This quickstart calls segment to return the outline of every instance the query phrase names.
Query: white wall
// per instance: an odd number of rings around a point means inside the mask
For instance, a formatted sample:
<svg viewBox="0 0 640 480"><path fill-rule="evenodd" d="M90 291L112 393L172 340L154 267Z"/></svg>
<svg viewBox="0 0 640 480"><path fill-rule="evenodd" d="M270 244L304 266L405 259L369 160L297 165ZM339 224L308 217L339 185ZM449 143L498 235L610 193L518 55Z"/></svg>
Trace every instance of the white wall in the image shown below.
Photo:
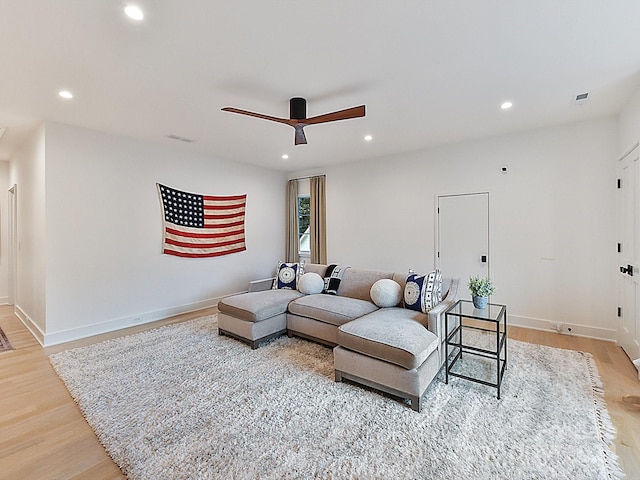
<svg viewBox="0 0 640 480"><path fill-rule="evenodd" d="M10 165L10 183L17 185L16 201L17 205L17 282L15 296L16 312L38 339L42 342L46 331L45 270L46 251L47 245L45 235L46 230L45 183L45 130L43 124L32 133L12 159Z"/></svg>
<svg viewBox="0 0 640 480"><path fill-rule="evenodd" d="M619 154L623 153L640 140L640 88L638 88L634 95L630 98L625 107L620 114L619 119Z"/></svg>
<svg viewBox="0 0 640 480"><path fill-rule="evenodd" d="M46 123L46 229L47 247L46 268L47 288L46 343L51 344L160 318L176 313L215 304L218 298L230 293L246 290L249 280L272 275L276 263L284 253L284 224L286 178L284 174L244 165L226 162L187 152L179 146L162 146L55 123ZM186 259L161 254L162 228L160 203L156 189L156 182L191 192L218 195L247 193L246 233L247 251L210 259Z"/></svg>
<svg viewBox="0 0 640 480"><path fill-rule="evenodd" d="M403 272L409 269L425 272L434 267L435 197L442 194L490 191L492 206L492 275L498 290L492 301L507 303L512 323L547 329L554 323L572 324L576 333L615 340L616 289L615 284L615 189L615 159L618 153L616 119L604 119L445 146L420 153L327 167L328 260L360 267ZM508 165L509 173L505 175L500 172L501 165ZM468 298L465 278L461 295Z"/></svg>

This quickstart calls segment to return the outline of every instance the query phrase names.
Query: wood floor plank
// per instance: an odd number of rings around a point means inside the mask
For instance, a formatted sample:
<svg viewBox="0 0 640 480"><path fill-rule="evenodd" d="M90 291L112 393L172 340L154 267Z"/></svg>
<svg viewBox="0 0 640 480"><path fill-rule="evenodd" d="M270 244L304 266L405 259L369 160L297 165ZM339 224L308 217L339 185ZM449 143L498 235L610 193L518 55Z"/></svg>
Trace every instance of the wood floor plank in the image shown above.
<svg viewBox="0 0 640 480"><path fill-rule="evenodd" d="M49 362L48 355L55 352L86 345L168 324L188 320L217 312L214 308L177 316L166 320L43 349L13 313L13 307L0 306L0 325L16 350L0 353L0 477L27 480L58 479L65 480L114 480L126 478L107 454ZM629 478L640 478L640 408L624 401L626 395L640 395L640 384L637 371L622 349L614 343L511 326L509 330L509 338L554 347L590 352L595 358L603 384L607 407L617 431L615 450L619 456L621 465Z"/></svg>

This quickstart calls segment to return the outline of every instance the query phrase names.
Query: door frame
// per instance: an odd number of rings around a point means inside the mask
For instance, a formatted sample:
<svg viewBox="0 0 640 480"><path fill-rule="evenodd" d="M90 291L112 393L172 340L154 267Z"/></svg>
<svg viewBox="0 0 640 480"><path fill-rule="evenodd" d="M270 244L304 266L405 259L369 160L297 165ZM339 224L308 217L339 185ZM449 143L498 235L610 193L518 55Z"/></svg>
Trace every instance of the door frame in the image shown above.
<svg viewBox="0 0 640 480"><path fill-rule="evenodd" d="M458 193L443 193L435 195L434 206L434 221L435 225L434 232L434 264L435 268L440 268L440 263L439 254L440 250L439 199L442 197L452 197L478 195L487 195L487 217L487 245L488 247L487 276L491 278L492 267L494 254L492 237L493 231L493 203L491 200L492 196L490 190L475 191ZM466 279L460 279L460 280L466 288Z"/></svg>

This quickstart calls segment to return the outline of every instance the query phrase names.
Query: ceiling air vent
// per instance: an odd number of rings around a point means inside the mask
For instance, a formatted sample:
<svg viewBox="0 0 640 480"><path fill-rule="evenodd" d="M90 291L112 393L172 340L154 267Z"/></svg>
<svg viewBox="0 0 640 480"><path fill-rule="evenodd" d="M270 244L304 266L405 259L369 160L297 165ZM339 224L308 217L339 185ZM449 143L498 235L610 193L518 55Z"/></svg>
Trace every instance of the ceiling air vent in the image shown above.
<svg viewBox="0 0 640 480"><path fill-rule="evenodd" d="M586 103L589 95L588 91L584 93L578 94L573 97L572 102L573 105L582 105Z"/></svg>
<svg viewBox="0 0 640 480"><path fill-rule="evenodd" d="M179 135L169 134L171 135L167 135L167 138L187 143L193 143L195 140L184 137L178 136Z"/></svg>

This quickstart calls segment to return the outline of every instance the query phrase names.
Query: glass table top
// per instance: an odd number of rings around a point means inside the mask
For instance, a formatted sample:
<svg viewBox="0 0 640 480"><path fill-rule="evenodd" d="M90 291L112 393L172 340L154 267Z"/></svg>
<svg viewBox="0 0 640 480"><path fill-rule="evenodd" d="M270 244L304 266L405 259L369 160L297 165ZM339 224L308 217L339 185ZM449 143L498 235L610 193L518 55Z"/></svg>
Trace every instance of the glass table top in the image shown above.
<svg viewBox="0 0 640 480"><path fill-rule="evenodd" d="M485 309L479 309L475 308L472 302L468 300L460 300L446 311L446 314L450 315L477 319L482 320L498 321L506 308L506 305L494 304L489 303Z"/></svg>

